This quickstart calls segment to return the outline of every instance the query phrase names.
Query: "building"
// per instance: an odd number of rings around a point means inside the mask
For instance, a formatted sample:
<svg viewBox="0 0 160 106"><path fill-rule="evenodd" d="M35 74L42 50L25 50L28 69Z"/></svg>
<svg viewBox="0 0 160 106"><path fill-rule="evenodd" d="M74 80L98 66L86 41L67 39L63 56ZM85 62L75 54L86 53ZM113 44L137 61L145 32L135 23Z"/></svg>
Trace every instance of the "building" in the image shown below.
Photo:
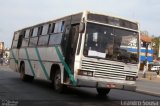
<svg viewBox="0 0 160 106"><path fill-rule="evenodd" d="M4 57L3 56L4 50L4 42L0 42L0 58Z"/></svg>
<svg viewBox="0 0 160 106"><path fill-rule="evenodd" d="M153 62L153 56L154 50L152 48L152 37L149 36L148 33L145 32L141 32L140 36L141 44L141 50L140 57L141 63L140 70L143 70L143 68L147 61L150 63ZM149 70L151 66L149 64Z"/></svg>

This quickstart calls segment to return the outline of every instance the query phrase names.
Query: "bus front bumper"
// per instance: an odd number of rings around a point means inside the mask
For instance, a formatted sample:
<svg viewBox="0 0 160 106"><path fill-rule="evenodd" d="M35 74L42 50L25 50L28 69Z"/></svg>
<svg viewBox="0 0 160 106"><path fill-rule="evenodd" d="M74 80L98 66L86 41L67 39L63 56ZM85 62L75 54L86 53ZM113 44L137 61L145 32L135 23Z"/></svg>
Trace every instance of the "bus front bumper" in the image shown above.
<svg viewBox="0 0 160 106"><path fill-rule="evenodd" d="M135 84L131 83L127 83L127 81L124 81L123 83L123 81L119 83L119 80L115 81L117 80L109 81L100 81L90 80L86 79L88 80L84 79L77 79L77 86L82 87L90 87L99 88L103 88L118 89L127 90L131 91L135 91L136 89L136 88Z"/></svg>

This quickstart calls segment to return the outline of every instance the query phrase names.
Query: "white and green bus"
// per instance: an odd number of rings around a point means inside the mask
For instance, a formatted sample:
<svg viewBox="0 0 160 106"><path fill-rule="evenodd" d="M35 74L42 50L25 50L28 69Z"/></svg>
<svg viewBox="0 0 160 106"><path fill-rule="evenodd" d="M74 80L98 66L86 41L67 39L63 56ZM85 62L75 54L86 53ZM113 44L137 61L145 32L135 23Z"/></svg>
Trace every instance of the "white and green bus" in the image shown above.
<svg viewBox="0 0 160 106"><path fill-rule="evenodd" d="M51 81L56 91L62 92L65 86L88 87L93 87L97 89L98 94L105 95L109 93L110 89L114 89L135 90L136 86L135 85L136 76L138 72L140 59L139 56L139 50L140 46L139 41L139 30L138 23L133 21L118 17L96 13L88 11L83 12L71 15L61 18L36 25L24 28L15 32L14 35L11 48L10 67L14 70L20 73L20 78L23 80L32 80L35 78L39 78Z"/></svg>

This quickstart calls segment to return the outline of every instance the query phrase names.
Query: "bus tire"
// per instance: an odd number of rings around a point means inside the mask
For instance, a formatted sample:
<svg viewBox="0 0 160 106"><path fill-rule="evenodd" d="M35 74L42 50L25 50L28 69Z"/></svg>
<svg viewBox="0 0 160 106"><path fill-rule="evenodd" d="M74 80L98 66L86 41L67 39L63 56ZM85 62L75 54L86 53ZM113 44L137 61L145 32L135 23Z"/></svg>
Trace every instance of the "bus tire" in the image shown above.
<svg viewBox="0 0 160 106"><path fill-rule="evenodd" d="M55 90L56 91L60 93L63 93L64 91L65 86L62 84L61 83L61 74L60 69L57 69L53 77L52 78L52 83Z"/></svg>
<svg viewBox="0 0 160 106"><path fill-rule="evenodd" d="M34 78L33 76L27 75L25 73L25 64L23 62L20 67L20 78L23 82L24 81L32 82Z"/></svg>
<svg viewBox="0 0 160 106"><path fill-rule="evenodd" d="M25 66L23 62L20 67L20 79L23 81L27 80L26 79L25 70Z"/></svg>
<svg viewBox="0 0 160 106"><path fill-rule="evenodd" d="M110 91L110 89L108 88L96 88L97 90L98 95L101 96L106 96Z"/></svg>

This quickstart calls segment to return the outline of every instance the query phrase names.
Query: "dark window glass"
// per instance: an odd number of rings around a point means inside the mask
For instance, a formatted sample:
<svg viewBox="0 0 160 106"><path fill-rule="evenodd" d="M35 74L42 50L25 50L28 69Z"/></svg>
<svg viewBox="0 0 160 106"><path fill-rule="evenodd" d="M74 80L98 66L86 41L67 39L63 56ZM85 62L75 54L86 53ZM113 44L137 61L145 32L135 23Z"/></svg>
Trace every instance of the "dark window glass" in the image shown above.
<svg viewBox="0 0 160 106"><path fill-rule="evenodd" d="M33 29L31 29L30 33L30 37L34 36L33 35Z"/></svg>
<svg viewBox="0 0 160 106"><path fill-rule="evenodd" d="M49 35L51 28L51 24L49 24L48 28L48 32L47 32Z"/></svg>
<svg viewBox="0 0 160 106"><path fill-rule="evenodd" d="M59 21L57 22L56 22L54 30L54 33L59 33L64 31L64 21Z"/></svg>
<svg viewBox="0 0 160 106"><path fill-rule="evenodd" d="M138 49L138 33L133 31L129 31L124 29L120 29L112 27L90 23L88 23L87 26L86 31L86 35L84 49L84 53L82 53L86 56L98 58L102 58L104 59L120 61L124 62L133 63L137 63L138 61L138 54L139 56Z"/></svg>
<svg viewBox="0 0 160 106"><path fill-rule="evenodd" d="M97 21L103 23L108 23L108 17L103 15L89 14L88 15L88 19L90 20Z"/></svg>
<svg viewBox="0 0 160 106"><path fill-rule="evenodd" d="M37 45L38 37L32 37L34 38L30 38L29 46L36 46Z"/></svg>
<svg viewBox="0 0 160 106"><path fill-rule="evenodd" d="M109 19L108 23L112 25L119 26L120 26L119 19L117 18L112 17L108 17L108 21Z"/></svg>
<svg viewBox="0 0 160 106"><path fill-rule="evenodd" d="M54 45L61 44L62 37L62 33L58 34L56 34L50 35L49 44L50 45Z"/></svg>
<svg viewBox="0 0 160 106"><path fill-rule="evenodd" d="M49 35L45 36L40 36L39 38L38 45L44 46L48 44L48 41Z"/></svg>
<svg viewBox="0 0 160 106"><path fill-rule="evenodd" d="M54 33L55 23L51 23L50 25L49 23L48 34L53 33Z"/></svg>
<svg viewBox="0 0 160 106"><path fill-rule="evenodd" d="M135 23L124 20L120 19L119 23L120 21L120 26L123 27L132 29L137 30L138 30L138 25Z"/></svg>
<svg viewBox="0 0 160 106"><path fill-rule="evenodd" d="M88 14L88 20L96 21L102 23L104 23L112 25L119 26L132 29L137 30L138 30L138 28L137 24L129 21L117 18L103 15L93 14Z"/></svg>
<svg viewBox="0 0 160 106"><path fill-rule="evenodd" d="M62 21L61 30L61 32L64 32L64 21Z"/></svg>
<svg viewBox="0 0 160 106"><path fill-rule="evenodd" d="M21 31L18 41L17 47L18 49L21 48L22 44L22 41L25 36L25 32L27 31L24 30L22 31Z"/></svg>
<svg viewBox="0 0 160 106"><path fill-rule="evenodd" d="M42 35L42 32L43 26L39 26L41 27L38 27L38 31L37 35Z"/></svg>

